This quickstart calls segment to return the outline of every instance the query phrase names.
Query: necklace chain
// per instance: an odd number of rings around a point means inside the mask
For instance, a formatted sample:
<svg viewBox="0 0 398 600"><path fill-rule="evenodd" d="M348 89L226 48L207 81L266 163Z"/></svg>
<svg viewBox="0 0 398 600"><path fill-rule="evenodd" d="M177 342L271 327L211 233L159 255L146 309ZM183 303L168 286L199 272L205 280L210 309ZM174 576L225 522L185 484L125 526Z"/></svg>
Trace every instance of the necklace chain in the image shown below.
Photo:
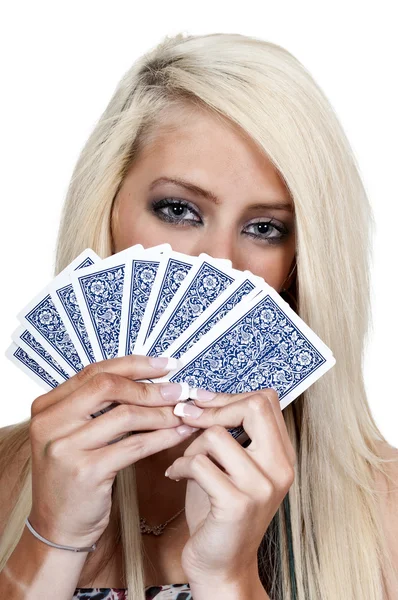
<svg viewBox="0 0 398 600"><path fill-rule="evenodd" d="M140 529L141 533L159 535L163 533L163 531L167 525L169 523L185 510L184 506L180 511L163 524L158 525L154 526L149 526L146 521L142 516L140 519Z"/></svg>

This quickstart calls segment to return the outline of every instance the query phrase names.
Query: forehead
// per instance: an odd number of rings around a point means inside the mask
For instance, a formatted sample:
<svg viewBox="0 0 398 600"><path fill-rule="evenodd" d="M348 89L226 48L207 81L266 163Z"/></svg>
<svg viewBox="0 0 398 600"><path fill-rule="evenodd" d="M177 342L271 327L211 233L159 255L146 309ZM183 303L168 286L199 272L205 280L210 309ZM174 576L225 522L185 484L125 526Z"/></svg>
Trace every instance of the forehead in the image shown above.
<svg viewBox="0 0 398 600"><path fill-rule="evenodd" d="M249 187L251 193L281 192L286 196L286 187L280 175L266 155L242 129L221 115L215 114L208 110L193 108L186 109L173 107L162 116L162 120L152 127L147 140L140 152L137 162L142 168L152 172L154 178L161 175L178 176L193 179L200 184L214 188L219 186L225 189L239 187L240 189Z"/></svg>

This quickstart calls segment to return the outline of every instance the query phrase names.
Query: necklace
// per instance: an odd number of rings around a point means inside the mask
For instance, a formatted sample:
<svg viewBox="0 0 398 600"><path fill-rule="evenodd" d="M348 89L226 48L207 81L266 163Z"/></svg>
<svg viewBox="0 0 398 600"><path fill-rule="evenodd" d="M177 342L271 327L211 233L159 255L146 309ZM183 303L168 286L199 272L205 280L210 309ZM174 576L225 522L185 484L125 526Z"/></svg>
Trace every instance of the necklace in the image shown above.
<svg viewBox="0 0 398 600"><path fill-rule="evenodd" d="M163 524L157 525L152 527L148 525L145 519L141 517L140 520L140 529L141 533L150 534L157 535L155 536L162 534L167 524L169 523L185 510L184 506L180 511Z"/></svg>

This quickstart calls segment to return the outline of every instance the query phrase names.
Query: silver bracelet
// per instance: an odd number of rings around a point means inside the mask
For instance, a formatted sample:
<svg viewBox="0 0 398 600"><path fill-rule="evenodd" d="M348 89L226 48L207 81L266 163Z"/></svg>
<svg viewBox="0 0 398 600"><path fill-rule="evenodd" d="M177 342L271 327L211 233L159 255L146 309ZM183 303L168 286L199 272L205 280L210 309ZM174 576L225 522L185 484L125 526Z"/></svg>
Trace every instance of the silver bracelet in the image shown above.
<svg viewBox="0 0 398 600"><path fill-rule="evenodd" d="M96 550L96 543L89 547L77 548L55 544L41 536L31 525L27 517L25 522L27 526L34 536L43 542L47 544L56 548L73 551L74 552L90 552Z"/></svg>

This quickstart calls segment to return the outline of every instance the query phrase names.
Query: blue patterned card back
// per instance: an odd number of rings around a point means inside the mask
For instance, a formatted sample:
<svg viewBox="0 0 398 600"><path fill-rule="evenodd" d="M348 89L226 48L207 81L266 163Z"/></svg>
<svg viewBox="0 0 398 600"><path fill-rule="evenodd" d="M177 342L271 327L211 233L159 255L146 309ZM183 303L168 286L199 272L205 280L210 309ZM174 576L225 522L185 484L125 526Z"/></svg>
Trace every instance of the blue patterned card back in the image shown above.
<svg viewBox="0 0 398 600"><path fill-rule="evenodd" d="M221 319L227 314L248 294L256 287L253 282L249 280L245 280L235 291L234 293L230 295L216 311L210 315L208 319L199 327L195 331L178 349L173 352L171 356L175 358L179 358L182 356Z"/></svg>
<svg viewBox="0 0 398 600"><path fill-rule="evenodd" d="M187 263L180 260L172 259L168 259L168 261L164 275L161 283L156 302L144 341L146 340L151 333L180 286L182 282L192 267L192 264Z"/></svg>
<svg viewBox="0 0 398 600"><path fill-rule="evenodd" d="M51 294L47 294L44 298L37 303L25 316L26 320L35 328L57 353L58 352L75 373L80 371L83 367L79 356L73 344L62 320L51 298Z"/></svg>
<svg viewBox="0 0 398 600"><path fill-rule="evenodd" d="M214 339L211 344L204 348L181 369L170 378L171 382L187 382L190 387L200 388L221 393L235 393L250 392L265 388L272 388L276 390L281 400L325 363L326 359L292 321L287 316L269 294L262 297L244 314ZM229 431L237 438L244 430L240 427Z"/></svg>
<svg viewBox="0 0 398 600"><path fill-rule="evenodd" d="M69 375L58 363L45 349L28 330L24 330L20 335L20 339L26 343L33 351L33 357L35 352L47 363L65 380L69 379Z"/></svg>
<svg viewBox="0 0 398 600"><path fill-rule="evenodd" d="M90 362L95 362L95 357L83 319L81 312L72 284L68 284L56 290L57 296L69 319L69 321L79 340ZM88 264L84 264L84 266L89 266Z"/></svg>
<svg viewBox="0 0 398 600"><path fill-rule="evenodd" d="M13 354L13 355L24 367L30 371L33 376L35 376L50 388L54 388L58 386L58 382L54 379L31 357L21 348L17 347Z"/></svg>
<svg viewBox="0 0 398 600"><path fill-rule="evenodd" d="M85 275L81 275L78 280L95 334L103 359L113 358L117 356L119 335L120 331L120 320L122 304L125 264L121 264Z"/></svg>
<svg viewBox="0 0 398 600"><path fill-rule="evenodd" d="M156 339L147 353L148 356L159 356L168 348L173 341L177 339L198 316L234 281L233 277L222 271L204 260L196 275L178 302L170 317L159 333Z"/></svg>
<svg viewBox="0 0 398 600"><path fill-rule="evenodd" d="M125 350L126 355L132 354L145 310L160 262L159 260L134 259L132 265L131 279L129 283L128 300L127 332Z"/></svg>

